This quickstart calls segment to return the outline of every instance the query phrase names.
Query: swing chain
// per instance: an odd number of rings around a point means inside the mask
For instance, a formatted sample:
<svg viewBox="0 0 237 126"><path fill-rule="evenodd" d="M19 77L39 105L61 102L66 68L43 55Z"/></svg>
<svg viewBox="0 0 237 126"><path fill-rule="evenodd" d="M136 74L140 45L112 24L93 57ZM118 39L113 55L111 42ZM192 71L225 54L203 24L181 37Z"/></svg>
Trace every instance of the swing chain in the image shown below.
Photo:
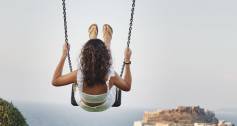
<svg viewBox="0 0 237 126"><path fill-rule="evenodd" d="M66 11L66 4L65 0L62 0L63 12L64 26L65 40L65 41L67 45L67 47L68 51L67 49L68 56L67 54L68 61L70 72L72 72L73 68L72 70L72 65L71 60L69 48L68 36L67 31L67 20L66 16L67 18ZM75 99L74 94L74 90L76 89L77 83L73 83L72 85L71 100L71 104L74 106L78 106L78 105Z"/></svg>
<svg viewBox="0 0 237 126"><path fill-rule="evenodd" d="M131 35L133 23L134 12L135 8L135 0L133 0L131 12L130 20L129 27L128 38L127 43L127 47L131 46L130 45Z"/></svg>
<svg viewBox="0 0 237 126"><path fill-rule="evenodd" d="M127 42L127 47L129 48L130 44L132 29L133 23L134 19L133 21L134 17L133 19L134 15L135 5L135 0L133 0L131 12L130 19L129 28ZM123 62L121 71L120 76L122 77L124 71L125 63Z"/></svg>
<svg viewBox="0 0 237 126"><path fill-rule="evenodd" d="M66 5L65 0L62 0L63 10L64 25L65 39L66 44L67 42L68 53L67 51L68 55L68 60L70 72L72 72L72 66L70 54L69 47L68 39L67 28L67 20L66 16L67 18L66 9Z"/></svg>

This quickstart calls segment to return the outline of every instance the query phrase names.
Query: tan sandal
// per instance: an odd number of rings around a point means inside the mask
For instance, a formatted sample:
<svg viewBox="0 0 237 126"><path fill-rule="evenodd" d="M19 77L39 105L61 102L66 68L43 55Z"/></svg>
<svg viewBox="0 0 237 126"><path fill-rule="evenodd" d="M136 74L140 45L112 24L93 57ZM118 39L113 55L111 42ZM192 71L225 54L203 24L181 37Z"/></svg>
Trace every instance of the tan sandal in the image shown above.
<svg viewBox="0 0 237 126"><path fill-rule="evenodd" d="M107 48L110 49L110 46L112 38L113 30L111 26L107 24L104 24L103 29L103 34L104 42Z"/></svg>
<svg viewBox="0 0 237 126"><path fill-rule="evenodd" d="M98 28L97 24L91 24L88 30L90 40L91 39L96 39L98 34ZM95 32L97 33L94 33Z"/></svg>
<svg viewBox="0 0 237 126"><path fill-rule="evenodd" d="M112 38L113 31L112 27L108 24L104 24L103 29L104 36L106 32L109 33L109 34Z"/></svg>

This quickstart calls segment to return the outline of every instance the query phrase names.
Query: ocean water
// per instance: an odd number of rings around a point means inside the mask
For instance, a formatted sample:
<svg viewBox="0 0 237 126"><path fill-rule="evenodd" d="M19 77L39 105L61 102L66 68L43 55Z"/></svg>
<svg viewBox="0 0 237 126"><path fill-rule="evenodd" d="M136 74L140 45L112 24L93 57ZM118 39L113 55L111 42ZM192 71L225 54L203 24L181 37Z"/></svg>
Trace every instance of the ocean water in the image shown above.
<svg viewBox="0 0 237 126"><path fill-rule="evenodd" d="M236 126L237 124L237 108L225 108L227 109L223 109L217 110L216 115L218 118L218 119L222 120L226 120L231 122L235 124Z"/></svg>
<svg viewBox="0 0 237 126"><path fill-rule="evenodd" d="M47 104L27 103L14 103L16 107L18 107L21 112L26 119L28 124L31 126L133 126L133 122L137 120L141 120L143 113L144 110L140 109L136 109L116 108L112 108L107 111L103 112L94 113L90 112L87 112L83 110L79 107L75 107L68 105Z"/></svg>
<svg viewBox="0 0 237 126"><path fill-rule="evenodd" d="M133 126L133 122L139 120L141 120L143 116L143 112L147 110L148 109L136 108L112 108L107 111L103 112L95 113L87 112L83 110L79 107L73 107L69 105L48 104L36 103L15 103L26 119L28 124L31 126L86 126ZM216 115L219 119L223 120L222 119L233 122L233 123L237 124L237 109L224 109L216 111Z"/></svg>

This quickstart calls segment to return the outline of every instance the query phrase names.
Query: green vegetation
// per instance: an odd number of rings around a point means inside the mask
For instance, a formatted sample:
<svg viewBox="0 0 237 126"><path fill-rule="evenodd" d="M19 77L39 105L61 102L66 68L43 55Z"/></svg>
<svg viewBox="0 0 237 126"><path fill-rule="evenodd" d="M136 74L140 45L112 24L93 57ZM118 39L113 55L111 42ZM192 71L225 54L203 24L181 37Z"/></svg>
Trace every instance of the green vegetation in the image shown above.
<svg viewBox="0 0 237 126"><path fill-rule="evenodd" d="M12 103L8 103L8 102L0 98L0 126L28 126L28 124L27 124L25 119L20 112L16 107L14 107Z"/></svg>

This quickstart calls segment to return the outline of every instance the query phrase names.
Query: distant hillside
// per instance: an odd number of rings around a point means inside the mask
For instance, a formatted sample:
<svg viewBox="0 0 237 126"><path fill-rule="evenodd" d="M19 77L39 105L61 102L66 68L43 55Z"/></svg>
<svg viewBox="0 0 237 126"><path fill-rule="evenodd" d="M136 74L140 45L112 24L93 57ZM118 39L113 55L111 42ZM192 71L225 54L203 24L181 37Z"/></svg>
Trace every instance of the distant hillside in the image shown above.
<svg viewBox="0 0 237 126"><path fill-rule="evenodd" d="M0 98L0 126L28 126L28 124L27 124L25 119L20 112L16 107L14 107L12 103L8 103L8 102Z"/></svg>

